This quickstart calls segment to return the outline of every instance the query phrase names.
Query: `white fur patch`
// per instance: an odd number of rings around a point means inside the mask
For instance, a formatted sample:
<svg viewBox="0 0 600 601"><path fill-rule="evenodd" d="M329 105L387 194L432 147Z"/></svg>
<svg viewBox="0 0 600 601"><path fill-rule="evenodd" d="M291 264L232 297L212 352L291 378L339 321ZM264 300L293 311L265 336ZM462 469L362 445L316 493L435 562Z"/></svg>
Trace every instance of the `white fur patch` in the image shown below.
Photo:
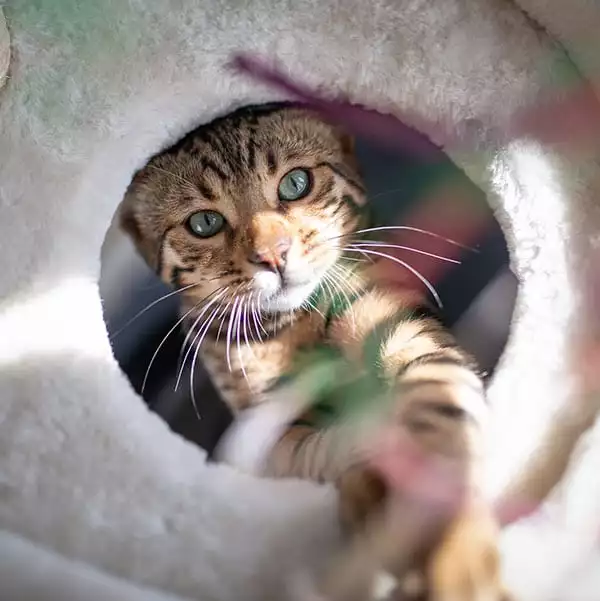
<svg viewBox="0 0 600 601"><path fill-rule="evenodd" d="M296 285L292 284L288 284L284 289L281 285L280 275L267 271L255 273L254 279L255 287L263 293L260 297L260 310L270 313L285 312L297 309L303 305L310 296L319 283L317 278L310 282Z"/></svg>

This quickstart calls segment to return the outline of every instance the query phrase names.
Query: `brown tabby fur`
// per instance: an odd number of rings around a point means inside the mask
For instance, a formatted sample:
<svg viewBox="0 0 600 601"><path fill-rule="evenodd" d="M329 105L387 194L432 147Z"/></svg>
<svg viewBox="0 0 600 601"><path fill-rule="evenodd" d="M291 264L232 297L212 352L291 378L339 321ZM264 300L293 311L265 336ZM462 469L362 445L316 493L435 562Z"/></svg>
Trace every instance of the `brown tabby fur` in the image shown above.
<svg viewBox="0 0 600 601"><path fill-rule="evenodd" d="M343 235L353 234L361 225L361 208L367 202L349 137L304 109L287 105L246 108L197 129L171 148L151 159L135 176L122 205L121 222L150 266L166 281L179 288L197 284L181 292L187 326L195 331L212 316L200 354L222 394L235 413L263 400L274 382L289 369L298 348L319 344L336 346L352 359L360 361L363 340L374 327L405 309L416 309L397 322L381 346L379 360L389 380L402 386L392 419L425 453L459 460L467 493L464 502L442 529L438 541L427 554L428 589L431 600L499 601L505 598L500 584L495 525L490 509L480 500L479 465L482 448L478 411L485 412L484 389L472 360L455 344L449 332L423 309L413 289L393 290L382 285L364 288L373 283L372 264L343 262ZM353 525L361 524L380 502L385 492L381 481L355 458L334 457L331 434L306 425L292 425L279 442L269 462L268 475L305 477L336 482L340 491L342 517ZM350 309L326 323L322 313L306 305L269 313L264 306L260 314L261 329L251 320L252 308L259 301L252 279L260 271L273 271L281 239L291 243L284 267L286 277L319 282L325 273L337 268L353 289L366 289ZM278 184L285 174L296 167L309 170L313 179L310 195L300 200L285 203L278 199ZM190 215L202 209L218 210L226 219L225 229L211 238L196 238L186 225ZM230 322L244 318L250 332L227 331ZM218 297L213 307L195 324L195 318L201 314L202 300ZM219 288L230 286L219 298ZM267 260L256 262L257 254ZM238 335L244 343L235 344Z"/></svg>

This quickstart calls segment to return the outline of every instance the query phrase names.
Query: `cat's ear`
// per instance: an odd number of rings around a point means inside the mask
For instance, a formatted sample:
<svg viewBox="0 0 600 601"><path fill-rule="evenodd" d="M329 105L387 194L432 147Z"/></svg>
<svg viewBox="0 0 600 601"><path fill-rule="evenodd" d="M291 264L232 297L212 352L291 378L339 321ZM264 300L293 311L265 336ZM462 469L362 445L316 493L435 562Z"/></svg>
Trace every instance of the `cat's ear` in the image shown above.
<svg viewBox="0 0 600 601"><path fill-rule="evenodd" d="M118 212L118 223L121 230L131 238L136 247L139 247L143 239L143 237L138 219L133 209L131 201L130 203L126 197L119 207Z"/></svg>
<svg viewBox="0 0 600 601"><path fill-rule="evenodd" d="M138 181L134 178L117 210L117 221L121 231L129 237L138 252L153 270L157 262L156 251L155 232L149 225L145 216L145 197L144 193L138 186Z"/></svg>

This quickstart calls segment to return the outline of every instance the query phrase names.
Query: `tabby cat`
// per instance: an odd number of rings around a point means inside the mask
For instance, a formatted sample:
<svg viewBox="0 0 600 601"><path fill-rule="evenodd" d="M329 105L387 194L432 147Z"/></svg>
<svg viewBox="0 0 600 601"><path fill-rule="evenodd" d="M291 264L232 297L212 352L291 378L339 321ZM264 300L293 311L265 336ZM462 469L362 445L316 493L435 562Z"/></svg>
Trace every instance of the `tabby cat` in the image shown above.
<svg viewBox="0 0 600 601"><path fill-rule="evenodd" d="M378 282L374 274L379 258L370 242L360 242L360 232L368 227L367 201L350 137L306 108L283 103L242 108L199 128L149 161L135 176L121 205L120 222L146 261L163 280L179 290L190 355L195 362L197 349L225 401L236 414L263 401L284 373L288 373L298 350L322 346L338 349L353 362L365 358L365 344L378 331L377 357L370 357L397 395L391 417L424 453L454 458L460 462L467 496L428 555L430 565L444 564L444 575L429 569L432 599L502 600L493 512L481 501L479 471L482 451L481 417L486 411L484 387L473 360L457 344L414 288L393 288ZM353 445L335 445L332 437L312 422L305 420L292 424L273 449L266 472L272 476L292 476L336 483L340 492L342 517L357 528L386 494L382 483L358 458L338 456ZM333 307L335 296L345 300Z"/></svg>

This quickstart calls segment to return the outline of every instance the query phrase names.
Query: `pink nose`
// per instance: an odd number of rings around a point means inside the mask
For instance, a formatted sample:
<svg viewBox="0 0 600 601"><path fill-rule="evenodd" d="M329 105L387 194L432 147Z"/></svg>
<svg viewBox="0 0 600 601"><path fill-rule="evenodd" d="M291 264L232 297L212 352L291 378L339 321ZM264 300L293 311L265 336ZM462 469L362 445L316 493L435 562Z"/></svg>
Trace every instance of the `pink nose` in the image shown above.
<svg viewBox="0 0 600 601"><path fill-rule="evenodd" d="M277 239L275 243L270 248L265 248L255 249L248 258L251 263L264 266L273 271L281 271L285 266L288 252L291 246L291 238L286 236Z"/></svg>

